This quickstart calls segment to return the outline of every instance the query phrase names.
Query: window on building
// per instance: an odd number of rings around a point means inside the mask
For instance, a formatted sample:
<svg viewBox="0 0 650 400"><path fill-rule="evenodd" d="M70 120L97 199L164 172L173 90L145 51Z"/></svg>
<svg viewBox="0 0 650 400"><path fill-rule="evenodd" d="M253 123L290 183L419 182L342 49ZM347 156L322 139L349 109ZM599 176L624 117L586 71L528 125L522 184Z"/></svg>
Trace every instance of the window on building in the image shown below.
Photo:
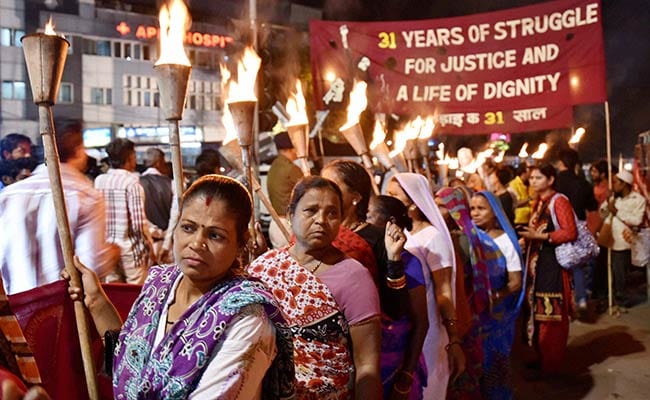
<svg viewBox="0 0 650 400"><path fill-rule="evenodd" d="M102 40L98 40L96 43L96 54L100 56L106 56L110 57L111 55L111 43L110 41Z"/></svg>
<svg viewBox="0 0 650 400"><path fill-rule="evenodd" d="M22 47L21 39L25 34L24 30L19 29L5 28L0 28L0 45L5 46L9 46Z"/></svg>
<svg viewBox="0 0 650 400"><path fill-rule="evenodd" d="M132 56L132 45L129 43L125 43L124 46L124 58L128 60L131 60Z"/></svg>
<svg viewBox="0 0 650 400"><path fill-rule="evenodd" d="M122 56L122 43L120 42L113 42L113 57L121 58Z"/></svg>
<svg viewBox="0 0 650 400"><path fill-rule="evenodd" d="M73 87L72 83L61 82L57 98L57 104L69 104L73 103Z"/></svg>
<svg viewBox="0 0 650 400"><path fill-rule="evenodd" d="M142 59L145 60L151 60L150 47L149 45L143 45L142 48Z"/></svg>
<svg viewBox="0 0 650 400"><path fill-rule="evenodd" d="M132 57L136 60L140 60L142 59L141 54L141 45L137 44L134 44L133 47L133 53Z"/></svg>
<svg viewBox="0 0 650 400"><path fill-rule="evenodd" d="M25 100L26 96L26 87L25 82L21 81L2 81L2 99L19 100Z"/></svg>
<svg viewBox="0 0 650 400"><path fill-rule="evenodd" d="M90 95L90 100L91 104L104 105L112 105L112 89L108 88L91 88Z"/></svg>

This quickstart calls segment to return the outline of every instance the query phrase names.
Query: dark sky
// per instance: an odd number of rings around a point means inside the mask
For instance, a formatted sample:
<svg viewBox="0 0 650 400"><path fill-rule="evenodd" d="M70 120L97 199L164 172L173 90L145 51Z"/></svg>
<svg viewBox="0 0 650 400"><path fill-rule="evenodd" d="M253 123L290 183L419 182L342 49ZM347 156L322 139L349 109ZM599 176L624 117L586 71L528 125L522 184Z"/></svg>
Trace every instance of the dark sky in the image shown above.
<svg viewBox="0 0 650 400"><path fill-rule="evenodd" d="M630 158L639 133L650 129L650 0L601 0L603 9L603 25L607 70L607 82L612 139L612 154L617 160L619 152ZM303 0L296 3L310 4L323 7L324 19L335 20L361 20L365 21L404 20L451 17L533 4L541 1L527 0L428 0ZM578 105L574 110L575 126L584 126L587 130L587 135L580 144L579 150L583 160L591 160L606 156L605 116L604 105ZM526 139L522 136L512 143L517 148ZM530 135L533 140L541 140L542 134Z"/></svg>

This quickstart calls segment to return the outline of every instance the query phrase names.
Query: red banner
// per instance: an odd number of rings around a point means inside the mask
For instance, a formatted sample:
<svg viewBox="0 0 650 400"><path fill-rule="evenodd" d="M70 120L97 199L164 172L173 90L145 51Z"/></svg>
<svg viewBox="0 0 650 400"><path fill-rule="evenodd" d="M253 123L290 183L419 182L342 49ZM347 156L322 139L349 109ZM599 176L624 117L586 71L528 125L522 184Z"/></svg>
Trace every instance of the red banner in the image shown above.
<svg viewBox="0 0 650 400"><path fill-rule="evenodd" d="M373 111L409 115L436 115L438 132L463 134L501 132L522 132L571 126L572 120L572 106L576 104L597 103L606 101L605 72L602 26L602 9L599 0L560 0L501 11L451 18L413 21L373 22L312 21L310 25L311 59L315 100L318 108L335 107L346 100L353 78L367 80L369 103Z"/></svg>

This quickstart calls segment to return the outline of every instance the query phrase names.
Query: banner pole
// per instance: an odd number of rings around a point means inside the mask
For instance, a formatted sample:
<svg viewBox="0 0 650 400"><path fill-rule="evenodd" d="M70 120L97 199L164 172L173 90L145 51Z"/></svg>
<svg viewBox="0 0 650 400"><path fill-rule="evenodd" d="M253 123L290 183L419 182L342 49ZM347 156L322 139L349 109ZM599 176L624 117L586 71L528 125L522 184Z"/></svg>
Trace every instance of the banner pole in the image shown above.
<svg viewBox="0 0 650 400"><path fill-rule="evenodd" d="M604 106L605 114L606 136L607 168L608 166L608 183L609 193L611 193L613 188L612 185L612 165L611 142L610 120L609 105L608 101L605 101ZM608 311L609 315L613 315L613 304L612 281L612 259L611 248L607 247L607 266L608 288Z"/></svg>

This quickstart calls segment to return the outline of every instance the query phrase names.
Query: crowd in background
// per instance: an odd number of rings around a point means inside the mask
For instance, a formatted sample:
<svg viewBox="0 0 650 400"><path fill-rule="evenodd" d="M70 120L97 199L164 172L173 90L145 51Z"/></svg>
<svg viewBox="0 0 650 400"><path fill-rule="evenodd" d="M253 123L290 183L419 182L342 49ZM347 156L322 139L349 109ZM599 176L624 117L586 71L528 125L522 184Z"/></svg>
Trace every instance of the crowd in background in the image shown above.
<svg viewBox="0 0 650 400"><path fill-rule="evenodd" d="M266 241L262 230L248 231L253 204L245 188L235 180L220 175L219 153L209 149L196 160L197 177L190 178L179 209L169 167L161 150L150 148L145 154L145 170L137 174L135 145L127 139L115 139L106 147L109 169L91 179L87 175L88 161L79 124L58 126L57 142L77 268L83 273L84 300L109 351L113 355L114 393L146 393L165 398L287 398L316 399L365 398L416 399L508 399L513 397L510 357L514 341L523 336L537 356L529 362L530 376L541 377L562 371L571 320L587 310L590 300L602 310L607 298L607 252L611 251L615 303L628 308L635 302L627 282L648 225L647 200L635 190L633 173L613 168L611 193L606 161L592 163L585 178L577 152L567 148L555 153L552 159L538 164L498 165L490 161L441 185L419 173L397 173L381 184L385 193L373 194L372 176L359 162L338 159L323 166L316 176L303 177L286 131L274 137L279 152L269 171L267 187L271 203L292 237L287 241L273 220ZM12 226L12 234L0 238L0 265L6 294L26 291L60 279L63 263L46 167L32 164L30 139L13 133L2 139L2 189L0 193L0 226ZM583 221L601 246L599 256L569 269L562 266L555 248L577 240ZM123 324L99 282L125 282L144 286L130 316ZM79 301L78 288L71 288L71 298Z"/></svg>

